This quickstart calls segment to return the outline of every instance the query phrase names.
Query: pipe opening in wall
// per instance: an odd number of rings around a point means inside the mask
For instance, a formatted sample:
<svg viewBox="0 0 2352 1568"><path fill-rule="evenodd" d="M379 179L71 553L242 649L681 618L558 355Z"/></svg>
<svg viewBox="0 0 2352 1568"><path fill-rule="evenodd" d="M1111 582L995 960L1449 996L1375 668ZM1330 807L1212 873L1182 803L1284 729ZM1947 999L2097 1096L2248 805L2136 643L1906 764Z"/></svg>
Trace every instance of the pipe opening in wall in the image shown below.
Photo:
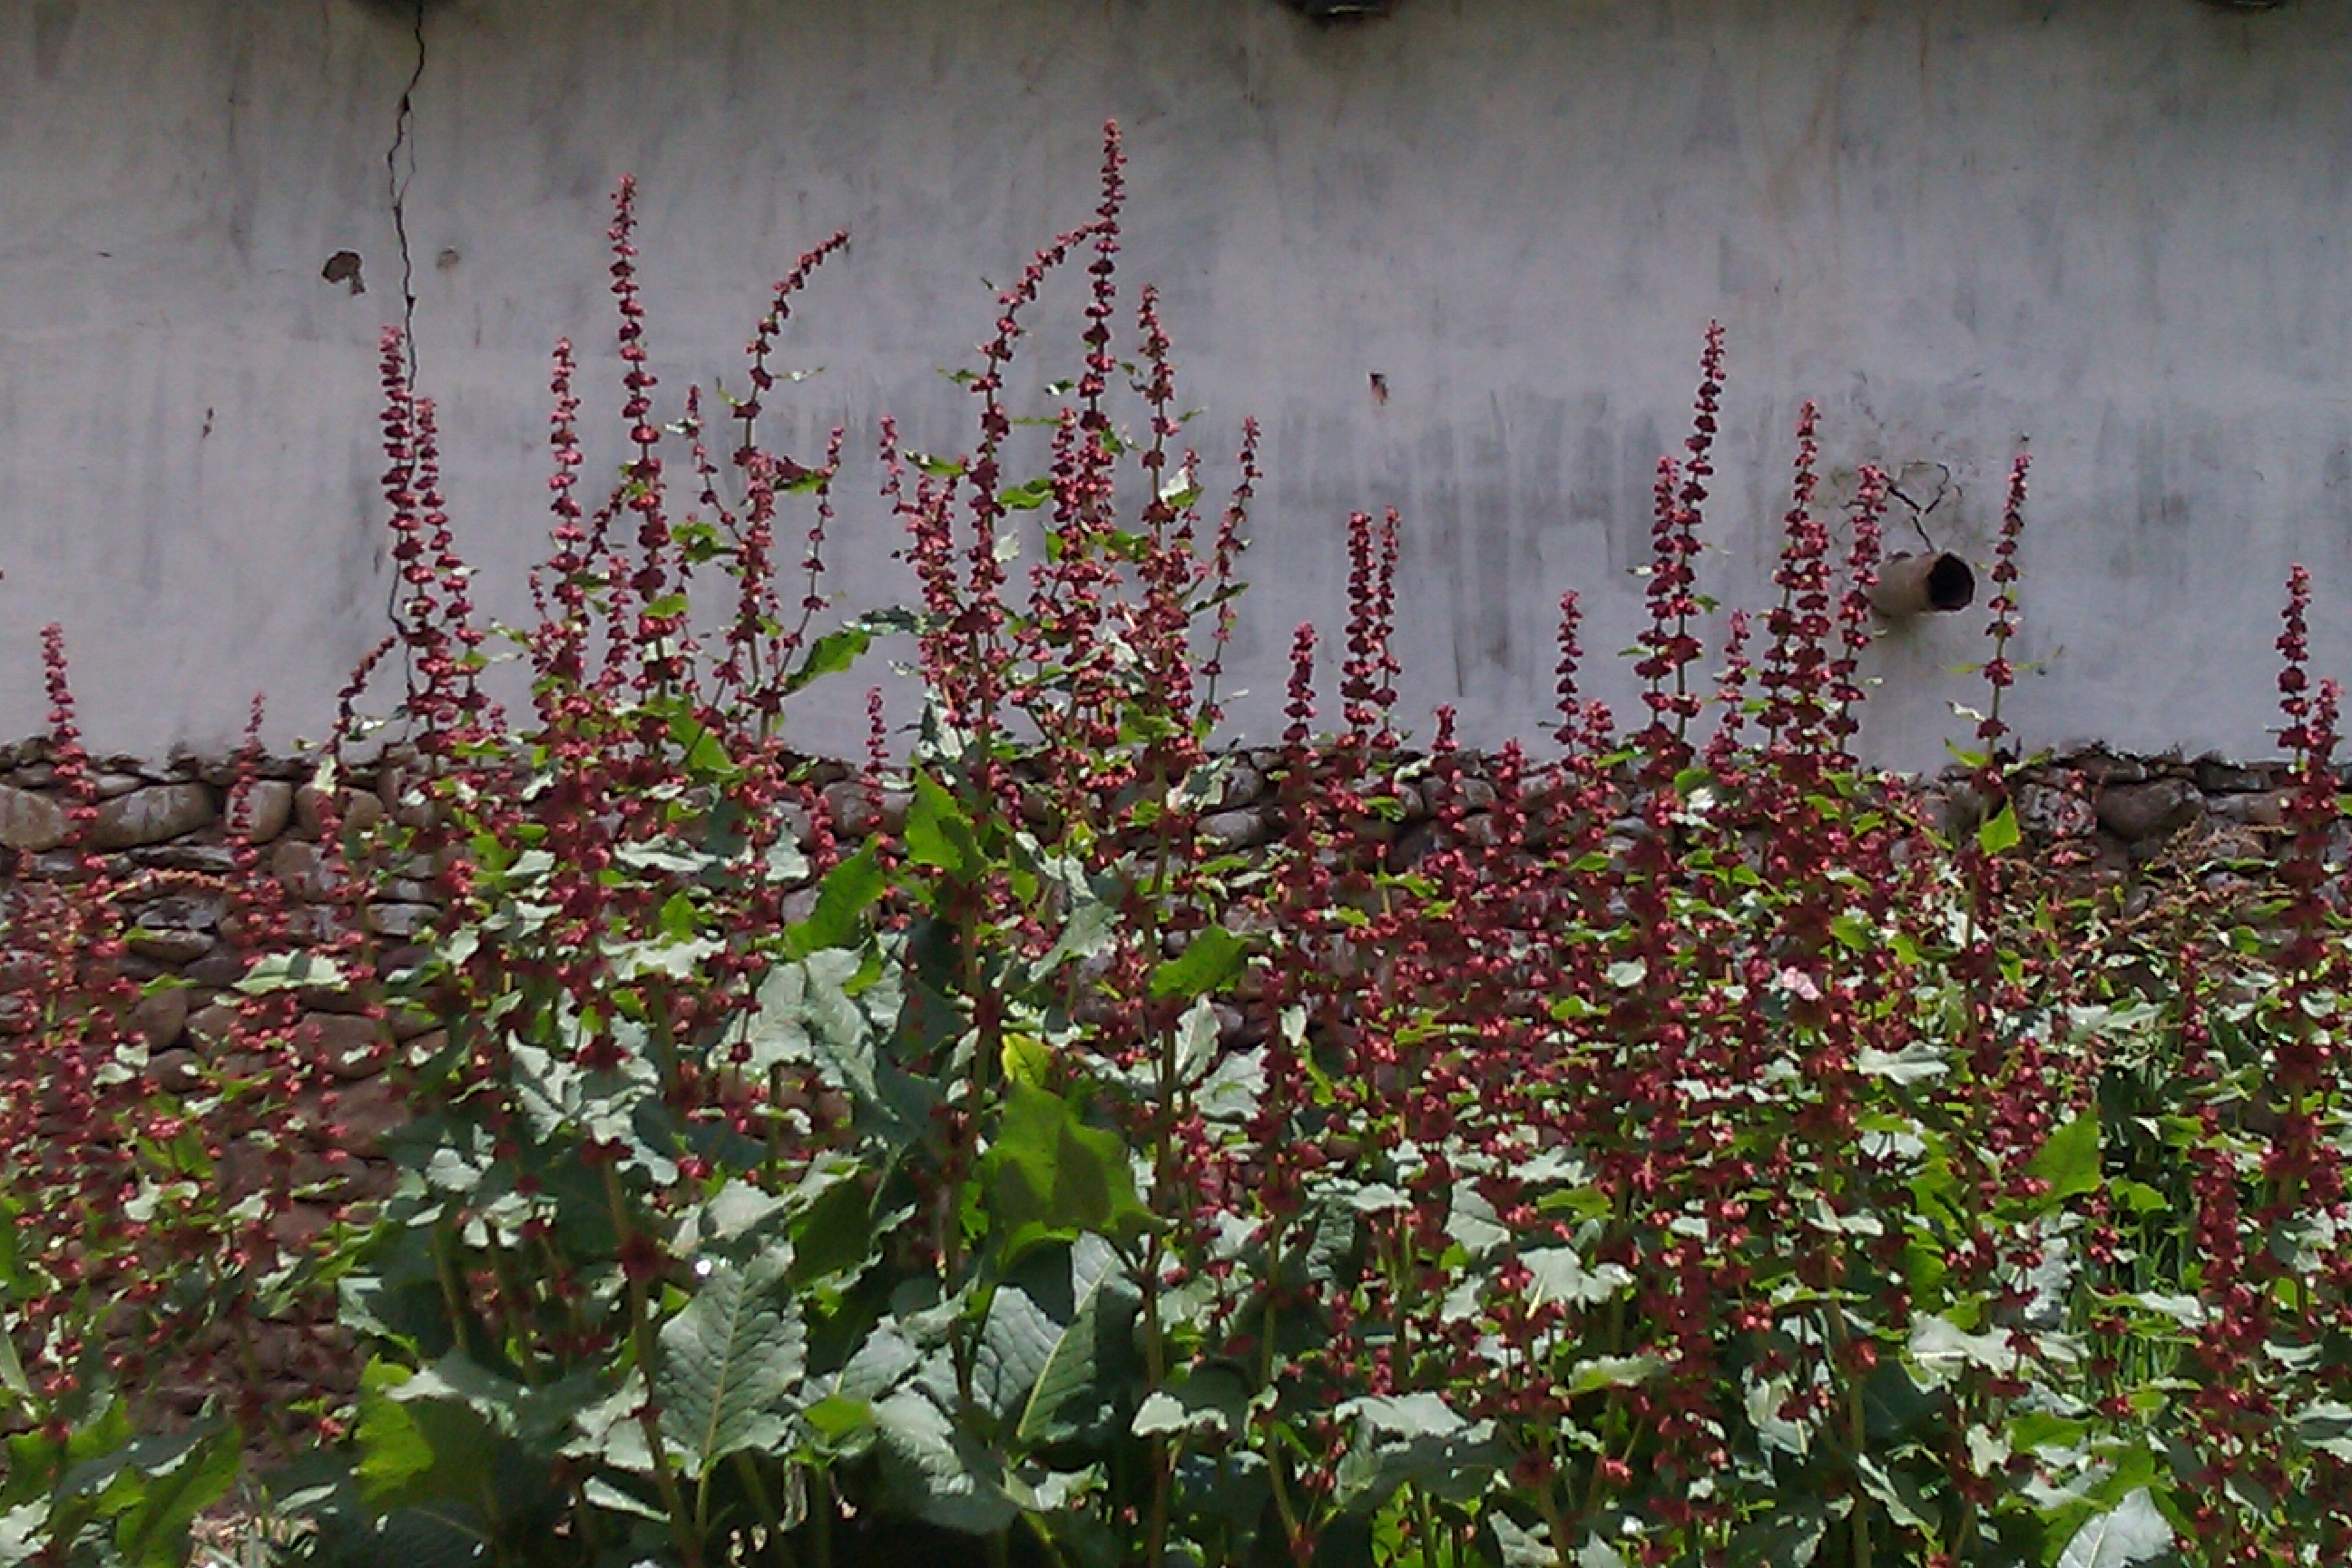
<svg viewBox="0 0 2352 1568"><path fill-rule="evenodd" d="M1897 619L1930 613L1948 613L1964 608L1972 603L1975 586L1973 571L1963 559L1948 552L1921 554L1898 554L1888 559L1881 567L1878 581L1869 595L1874 608L1884 617Z"/></svg>

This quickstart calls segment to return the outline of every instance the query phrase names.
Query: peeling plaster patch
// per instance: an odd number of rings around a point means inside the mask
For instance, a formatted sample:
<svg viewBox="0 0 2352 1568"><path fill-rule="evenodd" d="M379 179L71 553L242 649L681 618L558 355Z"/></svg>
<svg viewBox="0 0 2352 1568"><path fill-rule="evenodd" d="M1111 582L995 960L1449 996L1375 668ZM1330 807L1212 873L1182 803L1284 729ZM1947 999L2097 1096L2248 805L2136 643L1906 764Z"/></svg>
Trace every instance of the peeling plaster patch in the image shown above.
<svg viewBox="0 0 2352 1568"><path fill-rule="evenodd" d="M320 278L331 283L347 283L351 295L357 296L366 292L362 272L362 258L356 253L347 249L338 251L329 258L321 270Z"/></svg>

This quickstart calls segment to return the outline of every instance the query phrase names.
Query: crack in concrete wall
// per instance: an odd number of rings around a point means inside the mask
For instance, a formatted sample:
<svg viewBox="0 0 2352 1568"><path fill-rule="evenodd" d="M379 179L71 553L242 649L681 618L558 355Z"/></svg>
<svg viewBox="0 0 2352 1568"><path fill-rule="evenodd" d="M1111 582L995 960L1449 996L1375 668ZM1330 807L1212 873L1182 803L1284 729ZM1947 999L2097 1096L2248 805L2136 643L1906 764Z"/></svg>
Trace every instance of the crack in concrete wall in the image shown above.
<svg viewBox="0 0 2352 1568"><path fill-rule="evenodd" d="M407 223L406 197L416 171L415 142L415 98L427 65L425 18L427 0L413 0L410 16L415 48L415 63L397 104L393 139L385 153L388 203L398 252L401 278L402 347L407 385L413 395L421 383L415 326L417 302L412 247ZM395 637L402 628L399 611L403 577L395 568L387 585L385 616ZM406 684L413 696L415 689L414 650L404 650ZM415 462L412 453L407 477L413 480Z"/></svg>

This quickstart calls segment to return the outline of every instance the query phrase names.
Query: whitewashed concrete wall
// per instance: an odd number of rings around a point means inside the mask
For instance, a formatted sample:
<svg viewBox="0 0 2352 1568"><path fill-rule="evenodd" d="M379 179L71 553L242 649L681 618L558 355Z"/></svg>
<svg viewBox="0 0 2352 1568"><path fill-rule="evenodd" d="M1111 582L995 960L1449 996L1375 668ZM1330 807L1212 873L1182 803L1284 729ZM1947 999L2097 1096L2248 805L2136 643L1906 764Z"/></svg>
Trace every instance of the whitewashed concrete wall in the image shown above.
<svg viewBox="0 0 2352 1568"><path fill-rule="evenodd" d="M1949 468L1935 542L1983 561L2009 455L2030 434L2036 461L2020 712L2028 736L2267 753L2276 604L2290 558L2319 574L2322 662L2352 674L2352 6L2312 0L2248 17L2179 0L1402 0L1389 21L1320 28L1264 0L439 0L425 12L421 71L408 5L392 0L5 0L0 37L0 732L40 723L36 627L64 621L94 742L132 752L224 742L262 689L278 738L320 731L345 666L383 630L387 584L374 500L374 339L402 297L386 171L403 87L417 74L402 170L423 376L452 427L452 500L492 604L512 614L543 533L546 353L558 335L609 344L602 235L615 179L640 177L656 357L669 388L730 371L766 282L803 246L846 224L855 251L812 290L785 358L825 370L783 400L806 440L845 422L857 457L837 553L847 605L907 597L868 455L876 416L893 409L922 447L965 441L961 395L936 375L989 330L986 288L1090 206L1100 121L1127 126L1134 196L1125 279L1160 284L1203 447L1222 452L1247 412L1269 433L1243 653L1263 724L1293 622L1339 623L1346 511L1395 503L1406 517L1404 643L1412 702L1454 701L1486 742L1544 722L1557 593L1584 587L1601 651L1631 641L1653 461L1682 437L1703 325L1724 320L1733 357L1708 587L1729 601L1760 601L1800 399L1821 400L1831 467ZM1982 619L1974 614L1883 638L1869 743L1892 760L1934 761ZM851 700L803 733L838 746L860 732ZM363 294L320 276L342 249L361 257Z"/></svg>

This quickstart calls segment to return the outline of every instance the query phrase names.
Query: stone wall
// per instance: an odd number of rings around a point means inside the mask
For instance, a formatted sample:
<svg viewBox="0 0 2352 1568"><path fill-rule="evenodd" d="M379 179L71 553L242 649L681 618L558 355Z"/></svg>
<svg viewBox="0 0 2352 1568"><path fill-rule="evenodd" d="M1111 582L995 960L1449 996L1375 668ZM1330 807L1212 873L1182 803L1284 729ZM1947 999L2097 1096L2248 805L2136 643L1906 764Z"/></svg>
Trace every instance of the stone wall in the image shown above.
<svg viewBox="0 0 2352 1568"><path fill-rule="evenodd" d="M225 816L235 767L184 758L157 765L117 758L100 762L93 845L115 884L131 889L126 974L143 984L170 975L185 984L159 990L142 1005L141 1023L161 1069L187 1062L218 1035L222 990L236 983L248 961L226 926L238 873ZM2080 752L2031 763L2011 781L2017 816L2032 851L2093 882L2138 891L2152 869L2189 870L2207 879L2253 879L2283 851L2288 765ZM249 836L258 851L258 874L277 880L311 933L324 938L350 909L327 875L313 762L278 758L262 764L251 795ZM43 740L0 749L0 889L69 875L79 863ZM1245 852L1279 838L1282 829L1272 784L1279 753L1260 748L1234 753L1222 800L1198 825L1203 844L1216 852ZM428 865L374 887L357 916L395 966L407 959L435 913ZM837 837L853 842L904 820L903 792L870 789L836 764L820 764L816 775ZM361 829L401 805L402 774L398 757L381 766L351 770L338 796L343 821ZM1400 786L1402 816L1371 823L1393 869L1408 868L1438 842L1437 825L1416 787ZM1955 834L1971 829L1983 806L1967 775L1913 781L1931 818ZM1477 837L1494 790L1473 770L1464 783L1471 810L1465 831ZM355 1035L358 1026L322 1016L312 1022L328 1036ZM2352 850L2352 833L2339 824L2337 855ZM138 897L143 873L163 890Z"/></svg>

